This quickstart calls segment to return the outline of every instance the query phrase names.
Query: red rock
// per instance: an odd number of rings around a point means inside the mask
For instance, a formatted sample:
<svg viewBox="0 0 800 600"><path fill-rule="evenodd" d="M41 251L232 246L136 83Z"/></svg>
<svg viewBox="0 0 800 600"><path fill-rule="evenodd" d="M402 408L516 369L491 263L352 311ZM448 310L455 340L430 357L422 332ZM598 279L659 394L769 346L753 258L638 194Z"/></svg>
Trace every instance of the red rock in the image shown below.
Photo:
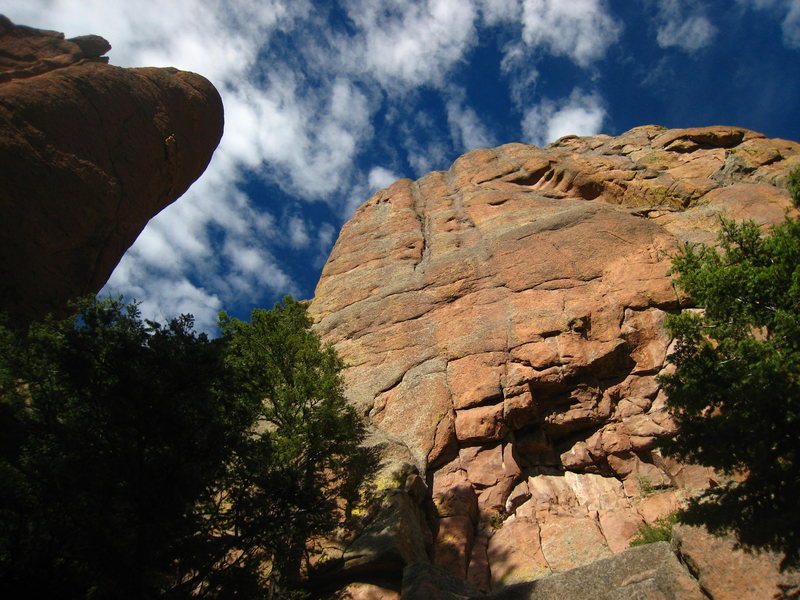
<svg viewBox="0 0 800 600"><path fill-rule="evenodd" d="M646 523L651 524L658 520L666 517L675 512L681 507L676 493L672 490L666 490L657 492L646 496L640 500L636 506L638 512Z"/></svg>
<svg viewBox="0 0 800 600"><path fill-rule="evenodd" d="M491 587L491 572L489 567L488 548L490 534L485 528L479 530L474 540L467 572L467 581L483 592L487 592Z"/></svg>
<svg viewBox="0 0 800 600"><path fill-rule="evenodd" d="M714 243L720 216L753 218L765 227L782 221L786 210L797 212L782 185L789 170L800 162L800 145L734 127L712 127L675 130L646 125L620 135L566 138L545 148L514 144L473 151L457 159L447 172L433 172L416 181L400 180L364 203L345 226L322 274L310 309L321 337L335 346L349 366L345 373L347 391L354 404L393 438L407 445L419 471L433 478L436 512L452 517L444 487L450 480L458 497L476 493L483 520L478 522L468 575L478 582L485 575L480 536L501 533L488 531L488 515L513 510L520 536L534 536L520 530L575 521L592 554L621 550L633 524L666 515L708 476L666 464L652 449L658 438L675 432L657 381L670 346L663 328L664 316L682 305L669 276L670 254L684 242ZM635 478L648 477L651 486L680 486L645 497ZM567 537L553 534L553 556L570 556ZM461 475L439 477L456 465ZM526 479L530 498L518 490ZM607 542L601 533L604 522L609 531Z"/></svg>
<svg viewBox="0 0 800 600"><path fill-rule="evenodd" d="M791 591L800 588L800 572L794 569L780 570L781 555L771 552L759 552L749 553L735 547L735 540L729 536L715 536L708 533L705 529L683 525L676 525L673 530L672 546L681 559L697 577L701 586L713 600L726 600L788 598L797 596Z"/></svg>
<svg viewBox="0 0 800 600"><path fill-rule="evenodd" d="M447 366L447 381L452 395L454 408L459 409L469 408L491 400L502 400L502 391L500 383L505 357L504 353L488 353L467 356L463 358L449 362Z"/></svg>
<svg viewBox="0 0 800 600"><path fill-rule="evenodd" d="M545 576L551 572L540 545L539 529L535 520L516 518L512 517L503 523L502 527L496 530L489 540L487 551L491 574L492 587L496 588Z"/></svg>
<svg viewBox="0 0 800 600"><path fill-rule="evenodd" d="M474 535L474 525L471 519L465 516L455 516L437 519L438 530L435 537L433 553L433 564L452 575L466 579L468 562L471 555Z"/></svg>
<svg viewBox="0 0 800 600"><path fill-rule="evenodd" d="M478 508L477 497L472 484L466 477L466 472L456 468L451 469L443 468L434 474L432 490L432 498L438 517L467 516L474 522L478 516Z"/></svg>
<svg viewBox="0 0 800 600"><path fill-rule="evenodd" d="M383 430L405 442L411 451L423 465L435 461L446 451L449 445L448 436L441 436L441 422L446 421L452 422L451 412L452 408L444 370L444 364L440 361L432 360L410 370L397 386L381 394L370 414L374 423Z"/></svg>
<svg viewBox="0 0 800 600"><path fill-rule="evenodd" d="M504 510L506 501L519 476L521 471L510 444L502 444L486 449L477 448L475 453L470 447L461 451L461 462L466 465L468 479L480 490L478 496L478 503L480 510L488 512L500 511Z"/></svg>
<svg viewBox="0 0 800 600"><path fill-rule="evenodd" d="M508 431L504 418L504 404L484 406L456 411L455 426L455 433L458 440L464 444L499 441L503 439Z"/></svg>
<svg viewBox="0 0 800 600"><path fill-rule="evenodd" d="M0 307L19 321L38 318L51 311L63 316L67 301L99 290L149 219L184 193L206 167L223 131L223 111L219 94L207 80L198 75L169 68L124 69L108 65L106 59L97 57L110 47L99 35L64 40L63 34L15 26L3 17L0 25L0 156L4 177L0 193L0 274L4 284L0 292Z"/></svg>
<svg viewBox="0 0 800 600"><path fill-rule="evenodd" d="M627 508L629 504L620 481L612 477L605 477L594 474L579 474L568 472L563 477L572 490L579 505L590 511Z"/></svg>
<svg viewBox="0 0 800 600"><path fill-rule="evenodd" d="M607 558L561 573L527 582L489 596L487 600L533 599L538 600L682 600L707 600L696 581L671 551L668 543L663 542L630 549L621 554Z"/></svg>
<svg viewBox="0 0 800 600"><path fill-rule="evenodd" d="M578 566L585 565L612 555L610 550L596 520L596 515L588 515L584 517L557 517L549 520L541 526L540 533L542 551L549 567L555 571L560 572L569 570Z"/></svg>
<svg viewBox="0 0 800 600"><path fill-rule="evenodd" d="M601 510L598 514L599 523L604 537L609 548L613 553L618 553L622 552L628 548L631 540L638 532L640 526L644 524L642 518L637 514L629 510L621 509L615 510Z"/></svg>

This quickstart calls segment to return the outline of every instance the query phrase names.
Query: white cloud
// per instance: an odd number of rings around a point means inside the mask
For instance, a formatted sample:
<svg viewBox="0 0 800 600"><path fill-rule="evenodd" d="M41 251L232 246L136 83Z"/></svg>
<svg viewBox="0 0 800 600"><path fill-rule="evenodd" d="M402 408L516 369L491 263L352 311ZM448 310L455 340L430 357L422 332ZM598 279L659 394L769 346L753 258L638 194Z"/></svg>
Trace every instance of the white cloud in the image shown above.
<svg viewBox="0 0 800 600"><path fill-rule="evenodd" d="M522 126L524 137L527 142L541 146L546 144L566 135L593 135L599 133L607 114L602 100L597 94L584 92L576 87L567 99L556 102L547 99L526 111L523 119Z"/></svg>
<svg viewBox="0 0 800 600"><path fill-rule="evenodd" d="M568 57L581 67L587 67L593 62L603 57L608 47L616 42L622 30L622 25L608 14L606 3L602 0L523 0L523 24L522 39L528 45L537 48L542 48L555 55Z"/></svg>
<svg viewBox="0 0 800 600"><path fill-rule="evenodd" d="M796 1L790 3L786 16L782 22L783 40L785 45L790 48L800 49L800 2Z"/></svg>
<svg viewBox="0 0 800 600"><path fill-rule="evenodd" d="M368 188L373 192L388 187L400 178L400 177L393 172L381 166L375 166L370 171L368 175Z"/></svg>
<svg viewBox="0 0 800 600"><path fill-rule="evenodd" d="M334 226L329 223L321 223L317 230L316 237L316 254L313 259L313 263L314 267L319 269L323 267L329 256L338 231Z"/></svg>
<svg viewBox="0 0 800 600"><path fill-rule="evenodd" d="M414 177L420 177L432 170L447 168L457 156L459 152L453 152L441 138L430 136L426 133L435 129L435 124L431 116L420 112L412 118L402 123L400 127L400 139L398 140L406 154L407 160L412 169Z"/></svg>
<svg viewBox="0 0 800 600"><path fill-rule="evenodd" d="M358 30L356 37L339 38L338 46L343 62L351 72L362 75L369 74L389 90L402 90L426 84L441 84L448 71L461 60L466 52L477 40L475 25L477 14L472 0L424 0L420 2L399 3L393 0L352 0L346 3L346 11Z"/></svg>
<svg viewBox="0 0 800 600"><path fill-rule="evenodd" d="M346 218L376 189L391 184L398 175L380 164L359 165L359 154L374 136L372 120L380 108L396 107L406 122L398 127L398 153L384 163L402 165L401 152L417 177L432 169L446 168L459 153L478 146L495 146L497 141L463 93L453 94L447 83L477 45L479 24L504 25L512 33L505 60L519 104L532 92L537 76L531 53L545 51L568 57L583 67L602 57L622 29L607 13L605 0L341 0L348 22L346 32L329 28L326 8L309 0L168 0L7 0L2 10L15 22L62 31L69 37L96 32L112 42L111 63L121 66L172 66L197 72L209 78L221 93L225 107L226 132L208 169L182 199L158 214L122 260L105 290L146 301L143 307L153 315L171 316L181 311L194 313L203 327L214 325L216 310L233 302L258 302L267 292L298 294L287 265L294 259L278 260L276 248L316 252L322 261L335 238L335 225L310 221L301 211L288 217L281 199L259 199L259 205L242 190L256 176L297 200L328 202L337 217ZM539 119L543 138L567 126L578 126L581 133L600 124L605 113L582 96L561 106L546 103L528 113L526 122ZM412 117L400 105L423 87L442 96L450 138L424 109ZM270 45L280 39L280 52Z"/></svg>
<svg viewBox="0 0 800 600"><path fill-rule="evenodd" d="M694 52L710 44L717 32L716 28L705 15L699 12L700 8L694 6L694 14L686 14L684 10L686 5L678 0L661 0L657 20L658 24L657 33L657 42L661 48L676 47L687 52Z"/></svg>
<svg viewBox="0 0 800 600"><path fill-rule="evenodd" d="M484 21L488 25L495 25L506 22L514 22L519 21L521 14L521 5L520 0L480 0L479 5Z"/></svg>
<svg viewBox="0 0 800 600"><path fill-rule="evenodd" d="M481 147L491 147L497 145L493 136L473 109L456 100L449 100L446 105L447 117L451 132L451 137L456 145L463 151L467 151Z"/></svg>
<svg viewBox="0 0 800 600"><path fill-rule="evenodd" d="M245 72L254 65L259 47L277 30L291 28L292 24L312 9L307 0L239 0L223 4L190 0L172 0L165 2L154 0L83 0L79 3L72 0L8 0L4 9L13 21L36 27L64 31L67 37L97 32L108 39L113 47L109 55L113 64L121 66L172 66L201 73L215 83Z"/></svg>
<svg viewBox="0 0 800 600"><path fill-rule="evenodd" d="M337 232L335 228L329 223L322 223L318 231L317 237L319 249L325 252L325 256L327 259L327 254L333 244L335 236Z"/></svg>
<svg viewBox="0 0 800 600"><path fill-rule="evenodd" d="M781 18L782 40L786 47L792 49L800 49L800 1L796 0L736 0L738 4L747 8L752 8L758 10L765 10L772 14L777 18Z"/></svg>
<svg viewBox="0 0 800 600"><path fill-rule="evenodd" d="M297 215L289 217L287 224L287 231L289 238L290 245L294 248L303 248L308 246L311 241L311 237L309 233L309 226L303 218Z"/></svg>

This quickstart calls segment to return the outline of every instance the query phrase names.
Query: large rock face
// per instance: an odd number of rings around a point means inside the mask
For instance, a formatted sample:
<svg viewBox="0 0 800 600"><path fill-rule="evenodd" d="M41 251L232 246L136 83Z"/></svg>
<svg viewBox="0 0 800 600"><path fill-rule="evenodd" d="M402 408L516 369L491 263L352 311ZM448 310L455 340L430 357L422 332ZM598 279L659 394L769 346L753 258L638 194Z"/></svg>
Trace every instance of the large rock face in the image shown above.
<svg viewBox="0 0 800 600"><path fill-rule="evenodd" d="M65 40L63 34L13 25L8 19L0 15L0 161L2 172L0 201L0 308L23 320L63 311L67 300L100 289L127 248L152 216L179 197L206 167L223 131L223 111L220 97L212 85L200 75L171 69L126 69L110 66L102 55L111 47L102 37L88 36Z"/></svg>
<svg viewBox="0 0 800 600"><path fill-rule="evenodd" d="M712 482L714 473L664 459L653 448L655 440L674 431L656 376L663 370L671 341L662 327L665 315L686 305L669 281L670 255L684 242L714 242L719 216L750 218L766 226L780 222L792 205L782 185L788 170L800 164L800 145L731 126L673 130L647 125L618 136L566 137L545 148L515 144L473 151L459 158L447 172L433 172L417 181L401 180L369 199L345 226L323 272L311 308L319 331L344 357L349 395L386 444L394 444L395 468L418 471L428 484L431 562L485 590L564 571L623 551L642 522L650 522L676 509L684 498Z"/></svg>

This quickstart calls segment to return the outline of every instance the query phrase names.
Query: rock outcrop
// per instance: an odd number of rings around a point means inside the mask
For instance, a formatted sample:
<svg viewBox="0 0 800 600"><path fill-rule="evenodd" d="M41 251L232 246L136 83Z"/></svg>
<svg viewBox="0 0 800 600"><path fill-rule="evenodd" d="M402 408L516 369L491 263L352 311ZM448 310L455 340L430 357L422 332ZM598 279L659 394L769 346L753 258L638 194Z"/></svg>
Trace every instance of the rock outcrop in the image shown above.
<svg viewBox="0 0 800 600"><path fill-rule="evenodd" d="M623 551L638 528L675 510L685 498L716 481L712 471L663 458L653 447L657 439L675 431L656 377L665 367L671 341L662 326L666 315L689 305L670 283L670 256L683 243L714 243L720 217L753 219L766 227L781 221L793 207L783 185L787 172L800 164L800 145L731 126L673 130L647 125L618 136L565 137L544 149L518 144L475 150L459 158L447 172L433 172L416 181L400 180L362 205L345 225L325 267L310 309L322 337L335 346L348 365L345 373L349 397L375 428L375 436L389 451L385 467L399 473L395 492L404 490L404 473L425 479L429 561L449 574L466 580L484 592L578 567Z"/></svg>
<svg viewBox="0 0 800 600"><path fill-rule="evenodd" d="M103 55L111 47L102 37L90 35L65 40L63 34L18 26L0 15L0 162L3 174L0 198L0 307L22 322L51 312L62 313L69 299L99 290L149 219L184 193L191 183L204 171L224 129L222 102L215 88L202 76L169 68L125 69L108 65Z"/></svg>

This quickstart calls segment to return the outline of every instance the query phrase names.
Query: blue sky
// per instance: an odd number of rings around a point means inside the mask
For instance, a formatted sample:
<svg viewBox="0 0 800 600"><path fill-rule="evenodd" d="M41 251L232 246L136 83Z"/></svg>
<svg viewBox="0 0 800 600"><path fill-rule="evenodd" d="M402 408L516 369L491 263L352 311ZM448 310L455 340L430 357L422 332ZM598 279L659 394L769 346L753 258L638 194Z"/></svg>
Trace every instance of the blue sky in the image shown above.
<svg viewBox="0 0 800 600"><path fill-rule="evenodd" d="M202 73L218 87L226 107L226 132L208 170L181 199L154 218L120 263L104 291L140 300L145 315L160 320L186 311L194 314L200 327L213 332L218 309L245 319L252 308L269 307L286 293L309 299L340 226L368 196L400 177L416 178L433 169L445 169L461 154L473 148L517 141L543 145L565 134L618 134L643 123L679 127L721 124L742 126L776 137L800 140L800 0L336 0L5 0L0 10L16 23L65 32L68 37L95 32L112 42L111 63L120 66L173 66Z"/></svg>

